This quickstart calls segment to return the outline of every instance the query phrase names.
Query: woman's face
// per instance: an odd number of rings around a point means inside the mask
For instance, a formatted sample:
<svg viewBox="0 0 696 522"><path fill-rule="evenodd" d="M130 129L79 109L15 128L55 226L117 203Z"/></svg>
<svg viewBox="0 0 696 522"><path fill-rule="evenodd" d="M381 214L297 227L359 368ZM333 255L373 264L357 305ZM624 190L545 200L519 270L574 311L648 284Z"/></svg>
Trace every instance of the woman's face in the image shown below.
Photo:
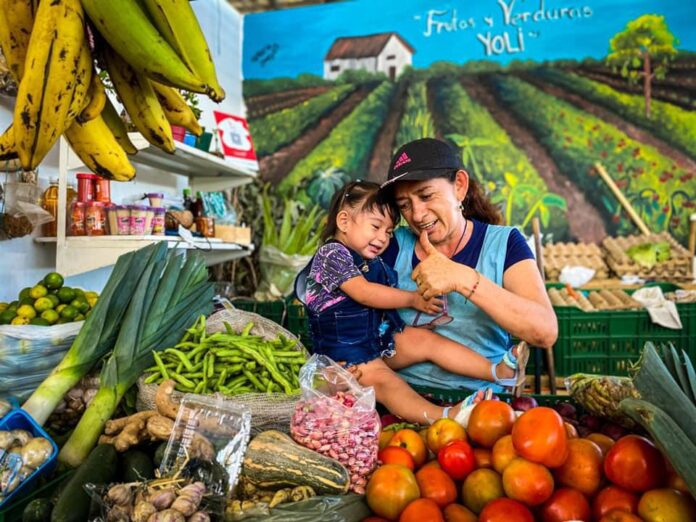
<svg viewBox="0 0 696 522"><path fill-rule="evenodd" d="M465 197L468 186L468 175L463 171L459 171L453 183L446 178L437 178L421 181L406 181L398 182L395 188L395 196L397 205L402 215L409 225L413 232L419 235L423 230L427 231L430 242L435 245L448 243L461 229L463 219L460 207L461 202Z"/></svg>

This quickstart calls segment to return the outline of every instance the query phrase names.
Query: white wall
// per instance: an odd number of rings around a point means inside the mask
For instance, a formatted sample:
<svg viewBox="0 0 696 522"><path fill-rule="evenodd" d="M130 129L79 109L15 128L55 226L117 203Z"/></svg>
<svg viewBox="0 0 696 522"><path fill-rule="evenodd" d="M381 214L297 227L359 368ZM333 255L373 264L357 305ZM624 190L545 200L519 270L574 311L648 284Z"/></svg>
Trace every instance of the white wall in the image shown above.
<svg viewBox="0 0 696 522"><path fill-rule="evenodd" d="M387 43L382 51L377 58L377 70L383 72L388 76L389 74L389 67L393 66L396 67L396 76L399 76L406 66L410 66L412 63L412 56L409 50L394 36L392 36ZM394 59L388 60L387 57L394 55Z"/></svg>
<svg viewBox="0 0 696 522"><path fill-rule="evenodd" d="M373 73L377 71L377 57L368 57L366 58L361 58L339 59L324 62L324 79L331 80L335 80L340 74L346 70L355 70L362 69ZM340 69L337 71L331 71L331 65L339 65Z"/></svg>
<svg viewBox="0 0 696 522"><path fill-rule="evenodd" d="M201 123L209 131L215 127L213 110L239 115L243 114L241 58L241 49L243 29L243 17L224 0L196 0L192 5L204 31L216 66L218 77L227 95L226 99L218 105L203 97L200 102L202 112ZM55 245L35 243L31 236L7 241L0 241L0 302L16 299L17 294L23 287L33 285L46 273L55 269ZM180 195L182 189L187 186L187 178L170 175L144 168L138 168L136 180L126 183L111 182L112 200L120 202L122 198L136 194L157 191ZM70 278L65 284L101 291L112 269L108 267ZM38 170L41 188L46 188L50 177L57 177L58 161L57 147L53 148ZM14 99L0 96L0 129L5 129L12 119ZM4 182L4 173L0 173L0 180ZM39 229L33 235L40 235Z"/></svg>

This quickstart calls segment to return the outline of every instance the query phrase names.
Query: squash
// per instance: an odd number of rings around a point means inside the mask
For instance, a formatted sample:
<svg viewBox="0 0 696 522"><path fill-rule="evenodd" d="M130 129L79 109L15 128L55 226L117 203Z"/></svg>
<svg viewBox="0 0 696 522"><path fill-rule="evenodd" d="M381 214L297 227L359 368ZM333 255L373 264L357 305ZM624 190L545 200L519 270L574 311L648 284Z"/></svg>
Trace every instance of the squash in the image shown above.
<svg viewBox="0 0 696 522"><path fill-rule="evenodd" d="M343 494L347 492L350 484L350 475L346 468L337 461L306 448L293 441L287 434L274 430L269 430L259 434L249 443L243 463L242 473L243 479L259 489L273 491L288 487L311 486L318 495L328 495Z"/></svg>

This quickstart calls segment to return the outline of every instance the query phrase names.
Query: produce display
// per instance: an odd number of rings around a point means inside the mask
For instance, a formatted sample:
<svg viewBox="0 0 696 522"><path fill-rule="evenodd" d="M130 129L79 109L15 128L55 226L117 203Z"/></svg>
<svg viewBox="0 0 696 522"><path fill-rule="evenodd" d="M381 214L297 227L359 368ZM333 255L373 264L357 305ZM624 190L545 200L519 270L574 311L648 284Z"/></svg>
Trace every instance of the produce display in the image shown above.
<svg viewBox="0 0 696 522"><path fill-rule="evenodd" d="M584 311L588 312L602 310L617 310L640 309L642 305L621 289L608 289L588 291L587 292L576 290L569 286L561 289L553 288L546 289L553 306L570 306L579 308Z"/></svg>
<svg viewBox="0 0 696 522"><path fill-rule="evenodd" d="M55 271L47 274L42 280L32 287L26 287L19 292L18 299L9 303L0 302L0 324L46 326L84 320L91 312L98 300L99 295L95 292L64 286L64 277Z"/></svg>
<svg viewBox="0 0 696 522"><path fill-rule="evenodd" d="M580 266L589 268L595 271L592 279L606 279L609 275L609 270L604 260L604 255L599 246L591 243L571 243L562 242L543 245L544 268L546 277L548 281L558 281L562 269L567 266Z"/></svg>
<svg viewBox="0 0 696 522"><path fill-rule="evenodd" d="M645 278L658 278L662 280L689 280L693 279L691 254L666 231L658 234L644 235L637 235L605 239L602 243L607 252L607 263L614 272L620 276L627 274L633 274Z"/></svg>
<svg viewBox="0 0 696 522"><path fill-rule="evenodd" d="M0 503L37 469L45 463L54 452L53 444L45 438L32 435L29 431L21 429L0 430Z"/></svg>

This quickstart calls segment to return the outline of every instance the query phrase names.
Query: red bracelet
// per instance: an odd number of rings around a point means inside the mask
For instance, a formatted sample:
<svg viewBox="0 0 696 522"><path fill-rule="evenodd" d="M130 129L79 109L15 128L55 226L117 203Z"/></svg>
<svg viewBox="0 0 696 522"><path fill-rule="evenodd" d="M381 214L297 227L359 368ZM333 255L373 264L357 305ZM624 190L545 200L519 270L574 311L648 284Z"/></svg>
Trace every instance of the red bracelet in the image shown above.
<svg viewBox="0 0 696 522"><path fill-rule="evenodd" d="M465 302L471 299L471 298L475 292L480 282L481 274L476 270L475 269L476 275L476 280L468 296L465 296Z"/></svg>

